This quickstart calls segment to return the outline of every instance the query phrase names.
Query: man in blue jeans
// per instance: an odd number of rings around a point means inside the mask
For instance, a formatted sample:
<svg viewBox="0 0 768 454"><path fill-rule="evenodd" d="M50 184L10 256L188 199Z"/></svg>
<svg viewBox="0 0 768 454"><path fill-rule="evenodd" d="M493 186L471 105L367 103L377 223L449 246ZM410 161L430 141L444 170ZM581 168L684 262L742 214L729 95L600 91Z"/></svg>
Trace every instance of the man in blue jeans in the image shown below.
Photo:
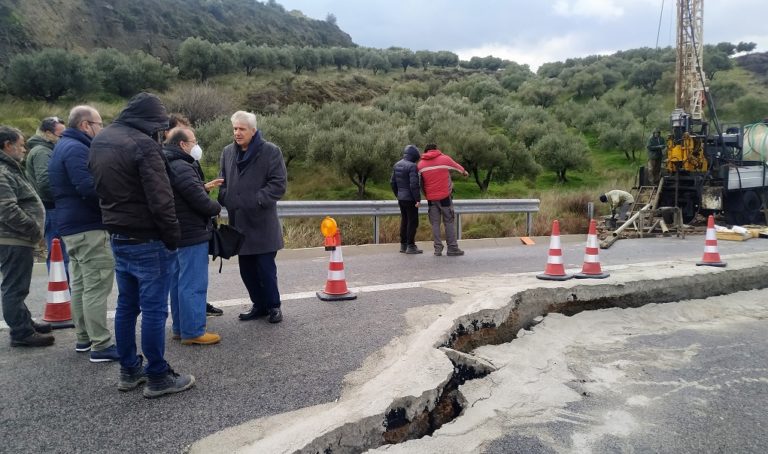
<svg viewBox="0 0 768 454"><path fill-rule="evenodd" d="M132 98L114 122L91 141L89 167L94 177L96 191L99 196L103 222L110 234L115 262L115 273L119 293L115 318L115 338L121 366L118 389L124 391L131 390L148 381L143 393L145 397L152 398L189 389L195 384L194 376L176 374L164 359L167 306L172 266L180 236L179 226L175 212L173 195L161 148L159 144L162 132L167 129L169 120L165 107L155 95L140 93ZM141 331L141 349L147 360L146 368L142 370L143 357L137 354L135 331L138 314L142 314Z"/></svg>

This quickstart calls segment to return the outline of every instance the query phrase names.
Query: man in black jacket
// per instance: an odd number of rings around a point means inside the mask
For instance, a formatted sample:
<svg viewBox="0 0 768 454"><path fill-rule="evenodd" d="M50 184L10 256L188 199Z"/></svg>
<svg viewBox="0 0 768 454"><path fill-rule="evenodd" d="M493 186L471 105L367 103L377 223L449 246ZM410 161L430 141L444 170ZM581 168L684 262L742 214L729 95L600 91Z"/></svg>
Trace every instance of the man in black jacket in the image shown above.
<svg viewBox="0 0 768 454"><path fill-rule="evenodd" d="M421 194L420 179L416 163L419 159L420 155L418 148L414 145L407 145L403 152L403 158L394 165L390 183L394 194L397 199L401 213L400 238L400 253L417 254L424 252L415 245L415 237L419 222L418 215Z"/></svg>
<svg viewBox="0 0 768 454"><path fill-rule="evenodd" d="M211 218L219 214L221 207L217 202L209 198L203 180L201 168L192 155L199 149L194 131L188 127L182 126L169 131L163 150L169 163L176 213L181 229L181 238L175 260L173 264L170 292L173 337L185 345L206 345L218 343L221 339L218 334L206 332L206 307L208 280L208 243L211 237L212 227ZM211 182L220 185L222 180L218 179Z"/></svg>
<svg viewBox="0 0 768 454"><path fill-rule="evenodd" d="M238 256L240 273L253 305L250 311L240 314L240 320L249 320L267 316L270 323L279 323L282 319L280 296L278 286L275 258L278 250L283 248L282 228L277 215L277 202L286 193L287 173L281 150L275 144L265 141L257 127L256 116L250 112L238 111L231 118L233 128L234 142L224 148L221 158L220 178L224 179L219 194L219 201L228 211L230 224L244 234L245 238Z"/></svg>
<svg viewBox="0 0 768 454"><path fill-rule="evenodd" d="M155 95L140 93L132 98L114 122L102 131L91 143L89 167L94 177L96 191L99 196L103 222L110 234L115 261L116 280L119 292L115 317L115 336L121 367L118 389L125 392L149 380L143 396L150 398L186 390L194 385L194 376L176 374L164 359L165 337L165 326L172 265L180 237L180 231L174 207L173 194L159 140L161 133L168 128L168 117L165 107ZM141 332L141 348L147 359L146 369L142 369L143 357L137 354L135 331L137 316L142 313Z"/></svg>

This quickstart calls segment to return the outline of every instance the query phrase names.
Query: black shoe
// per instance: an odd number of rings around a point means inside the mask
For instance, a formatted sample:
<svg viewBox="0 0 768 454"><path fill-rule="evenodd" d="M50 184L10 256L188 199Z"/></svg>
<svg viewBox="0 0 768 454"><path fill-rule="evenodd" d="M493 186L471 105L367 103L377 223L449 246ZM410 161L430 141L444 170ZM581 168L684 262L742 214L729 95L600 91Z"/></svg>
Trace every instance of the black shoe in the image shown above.
<svg viewBox="0 0 768 454"><path fill-rule="evenodd" d="M145 398L155 398L163 395L181 392L189 389L194 386L195 380L194 376L190 375L181 375L176 373L169 367L168 371L164 374L156 376L149 376L147 384L144 389L143 394Z"/></svg>
<svg viewBox="0 0 768 454"><path fill-rule="evenodd" d="M32 320L32 324L33 328L37 333L46 334L51 333L52 331L52 326L50 323L44 322L37 322L34 320Z"/></svg>
<svg viewBox="0 0 768 454"><path fill-rule="evenodd" d="M121 365L118 386L118 390L123 391L129 391L135 389L148 380L143 368L143 357L139 354L139 366L132 368L123 368Z"/></svg>
<svg viewBox="0 0 768 454"><path fill-rule="evenodd" d="M460 249L450 250L450 248L447 252L446 256L462 256L464 255L464 251Z"/></svg>
<svg viewBox="0 0 768 454"><path fill-rule="evenodd" d="M406 253L407 249L407 244L401 243L399 252L402 253Z"/></svg>
<svg viewBox="0 0 768 454"><path fill-rule="evenodd" d="M269 314L268 321L271 323L278 323L282 321L283 317L282 318L282 313L280 308L273 308L269 310Z"/></svg>
<svg viewBox="0 0 768 454"><path fill-rule="evenodd" d="M206 316L219 316L223 315L223 310L222 310L211 305L211 304L207 303L206 306Z"/></svg>
<svg viewBox="0 0 768 454"><path fill-rule="evenodd" d="M414 244L415 245L411 245L407 246L406 254L422 254L423 252L424 251L420 249Z"/></svg>
<svg viewBox="0 0 768 454"><path fill-rule="evenodd" d="M238 315L239 320L244 321L252 320L269 315L269 312L264 308L260 308L255 305L253 305L250 311L242 313Z"/></svg>
<svg viewBox="0 0 768 454"><path fill-rule="evenodd" d="M11 339L11 347L43 347L53 345L55 339L52 335L46 334L42 334L36 332L24 338L20 339Z"/></svg>

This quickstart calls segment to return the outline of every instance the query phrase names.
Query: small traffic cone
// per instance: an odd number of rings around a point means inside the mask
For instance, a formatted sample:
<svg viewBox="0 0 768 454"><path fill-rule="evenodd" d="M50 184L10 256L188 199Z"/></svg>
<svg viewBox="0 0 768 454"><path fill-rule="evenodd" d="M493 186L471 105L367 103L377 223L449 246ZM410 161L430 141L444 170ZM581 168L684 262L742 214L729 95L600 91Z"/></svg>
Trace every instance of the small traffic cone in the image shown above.
<svg viewBox="0 0 768 454"><path fill-rule="evenodd" d="M327 280L324 291L316 292L317 297L323 301L332 301L353 300L357 298L357 295L349 291L346 284L341 246L337 245L331 252Z"/></svg>
<svg viewBox="0 0 768 454"><path fill-rule="evenodd" d="M48 289L44 313L43 320L51 323L53 329L71 328L74 327L71 315L71 300L66 271L59 239L54 238L51 244L50 263Z"/></svg>
<svg viewBox="0 0 768 454"><path fill-rule="evenodd" d="M599 248L596 231L596 219L591 219L589 227L583 266L581 272L574 275L575 278L582 279L590 278L597 279L603 279L609 277L609 273L602 273L599 257Z"/></svg>
<svg viewBox="0 0 768 454"><path fill-rule="evenodd" d="M536 276L538 278L544 280L551 280L562 281L570 279L574 276L566 274L564 269L562 252L561 248L559 224L558 220L553 220L552 233L550 239L550 244L547 263L544 273Z"/></svg>
<svg viewBox="0 0 768 454"><path fill-rule="evenodd" d="M722 262L718 251L716 232L714 226L714 216L709 214L706 233L704 253L703 256L702 261L696 263L697 266L705 266L726 267L727 263L726 262Z"/></svg>

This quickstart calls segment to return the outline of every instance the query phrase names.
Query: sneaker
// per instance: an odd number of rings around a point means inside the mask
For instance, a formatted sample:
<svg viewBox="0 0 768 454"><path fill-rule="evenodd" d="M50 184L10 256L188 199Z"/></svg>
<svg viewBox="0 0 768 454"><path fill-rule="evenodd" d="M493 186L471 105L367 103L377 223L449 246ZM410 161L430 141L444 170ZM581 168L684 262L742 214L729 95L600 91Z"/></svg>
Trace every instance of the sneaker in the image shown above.
<svg viewBox="0 0 768 454"><path fill-rule="evenodd" d="M118 385L118 390L123 391L129 391L135 389L139 386L147 381L147 377L144 371L142 363L143 363L143 357L139 355L139 366L132 368L125 368L121 366Z"/></svg>
<svg viewBox="0 0 768 454"><path fill-rule="evenodd" d="M409 245L405 253L408 254L422 254L423 252L423 250L419 249L415 244L413 245Z"/></svg>
<svg viewBox="0 0 768 454"><path fill-rule="evenodd" d="M448 250L446 255L449 256L462 256L466 253L464 251L459 249L454 249L456 250Z"/></svg>
<svg viewBox="0 0 768 454"><path fill-rule="evenodd" d="M48 334L42 334L34 332L27 337L20 339L11 339L11 343L10 343L12 347L42 347L49 346L53 344L55 339L52 335Z"/></svg>
<svg viewBox="0 0 768 454"><path fill-rule="evenodd" d="M182 339L181 342L182 345L209 345L218 343L221 339L220 335L213 333L207 333L207 332L202 335L195 338L186 339Z"/></svg>
<svg viewBox="0 0 768 454"><path fill-rule="evenodd" d="M282 321L283 317L282 318L282 313L280 308L270 308L269 311L268 319L269 323L278 323Z"/></svg>
<svg viewBox="0 0 768 454"><path fill-rule="evenodd" d="M90 362L94 363L118 361L120 358L115 345L113 345L102 350L97 351L93 350L90 354Z"/></svg>
<svg viewBox="0 0 768 454"><path fill-rule="evenodd" d="M176 373L169 367L167 373L157 376L149 376L147 385L144 389L143 394L145 398L154 398L169 394L181 392L190 389L195 384L195 378L191 375L181 375Z"/></svg>
<svg viewBox="0 0 768 454"><path fill-rule="evenodd" d="M434 256L440 256L442 255L443 247L441 244L439 247L435 247L434 250Z"/></svg>
<svg viewBox="0 0 768 454"><path fill-rule="evenodd" d="M223 315L223 310L215 307L208 303L207 302L206 309L206 316L219 316Z"/></svg>
<svg viewBox="0 0 768 454"><path fill-rule="evenodd" d="M401 243L399 252L402 253L406 253L407 249L407 244Z"/></svg>
<svg viewBox="0 0 768 454"><path fill-rule="evenodd" d="M90 341L86 341L88 342L77 342L75 348L76 352L86 352L90 351L92 346L92 342Z"/></svg>
<svg viewBox="0 0 768 454"><path fill-rule="evenodd" d="M33 320L32 319L32 324L33 328L37 333L46 334L51 333L52 331L52 326L50 323L44 322L37 322Z"/></svg>

